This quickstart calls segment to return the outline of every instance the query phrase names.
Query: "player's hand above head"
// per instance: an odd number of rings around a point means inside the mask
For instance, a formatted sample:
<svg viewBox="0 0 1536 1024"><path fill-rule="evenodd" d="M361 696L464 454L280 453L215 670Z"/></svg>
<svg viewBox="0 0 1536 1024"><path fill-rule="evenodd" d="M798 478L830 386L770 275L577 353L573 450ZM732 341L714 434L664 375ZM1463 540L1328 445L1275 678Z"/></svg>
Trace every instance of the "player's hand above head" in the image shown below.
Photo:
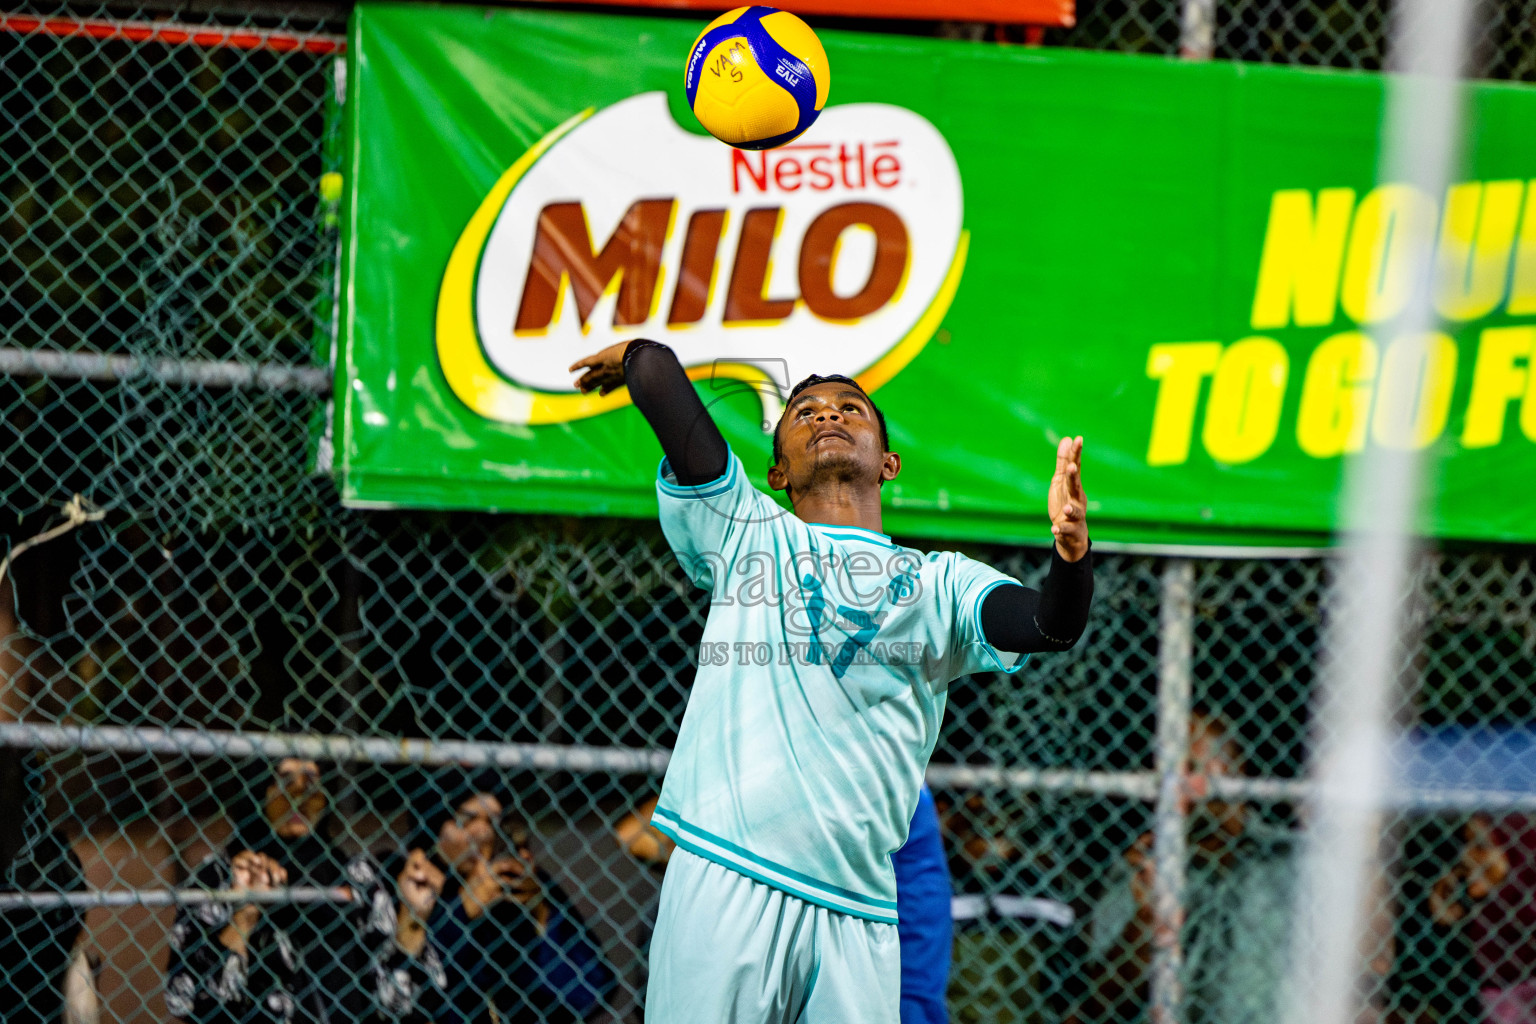
<svg viewBox="0 0 1536 1024"><path fill-rule="evenodd" d="M1086 555L1089 541L1086 520L1086 498L1081 479L1081 463L1083 437L1063 437L1058 445L1055 470L1048 493L1048 509L1057 549L1065 561L1074 562Z"/></svg>
<svg viewBox="0 0 1536 1024"><path fill-rule="evenodd" d="M625 384L623 357L630 342L622 341L577 361L569 367L569 372L586 369L586 373L576 381L576 386L583 394L597 389L601 395L606 395Z"/></svg>

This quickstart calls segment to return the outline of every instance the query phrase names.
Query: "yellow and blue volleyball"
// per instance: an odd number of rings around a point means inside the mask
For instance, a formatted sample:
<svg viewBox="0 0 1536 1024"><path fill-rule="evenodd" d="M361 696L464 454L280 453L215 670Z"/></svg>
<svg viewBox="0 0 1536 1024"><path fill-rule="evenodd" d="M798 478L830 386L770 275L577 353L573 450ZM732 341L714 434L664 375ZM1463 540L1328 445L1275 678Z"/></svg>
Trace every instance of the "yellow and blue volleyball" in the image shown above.
<svg viewBox="0 0 1536 1024"><path fill-rule="evenodd" d="M686 99L702 126L713 136L737 148L759 150L780 146L803 134L815 121L827 101L830 76L826 54L814 31L796 15L762 5L732 9L706 26L693 45L685 69Z"/></svg>

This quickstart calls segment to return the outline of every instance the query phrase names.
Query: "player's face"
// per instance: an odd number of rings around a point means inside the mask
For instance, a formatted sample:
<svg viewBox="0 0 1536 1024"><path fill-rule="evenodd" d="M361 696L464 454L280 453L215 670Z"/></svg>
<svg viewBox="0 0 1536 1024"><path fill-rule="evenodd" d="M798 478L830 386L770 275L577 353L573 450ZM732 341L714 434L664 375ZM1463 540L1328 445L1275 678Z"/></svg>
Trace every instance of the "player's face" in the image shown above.
<svg viewBox="0 0 1536 1024"><path fill-rule="evenodd" d="M793 398L779 424L781 460L769 482L778 489L777 476L796 493L805 493L822 480L867 481L872 487L895 473L886 473L887 454L882 443L878 420L869 399L859 391L836 381L811 386Z"/></svg>

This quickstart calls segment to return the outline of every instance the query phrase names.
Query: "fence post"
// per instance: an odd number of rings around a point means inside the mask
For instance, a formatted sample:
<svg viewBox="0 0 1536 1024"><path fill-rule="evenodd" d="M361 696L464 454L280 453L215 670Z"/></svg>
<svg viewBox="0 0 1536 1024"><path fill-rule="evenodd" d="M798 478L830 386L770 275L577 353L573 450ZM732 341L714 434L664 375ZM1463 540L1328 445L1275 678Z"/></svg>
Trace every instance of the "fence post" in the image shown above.
<svg viewBox="0 0 1536 1024"><path fill-rule="evenodd" d="M1169 559L1163 574L1163 603L1161 607L1157 767L1159 789L1155 827L1155 906L1156 922L1153 970L1153 1024L1175 1024L1182 1016L1182 948L1180 939L1185 858L1185 830L1178 798L1187 755L1192 649L1192 616L1193 562L1183 559ZM1180 54L1183 60L1208 61L1214 56L1216 0L1182 0Z"/></svg>
<svg viewBox="0 0 1536 1024"><path fill-rule="evenodd" d="M1159 652L1159 671L1155 769L1158 781L1153 850L1155 868L1152 982L1152 1024L1178 1024L1182 1019L1182 955L1181 934L1186 857L1186 814L1181 797L1188 752L1192 680L1194 562L1177 558L1168 560L1162 574Z"/></svg>
<svg viewBox="0 0 1536 1024"><path fill-rule="evenodd" d="M1214 52L1216 9L1216 0L1184 0L1181 23L1180 54L1184 59L1202 61L1211 59Z"/></svg>

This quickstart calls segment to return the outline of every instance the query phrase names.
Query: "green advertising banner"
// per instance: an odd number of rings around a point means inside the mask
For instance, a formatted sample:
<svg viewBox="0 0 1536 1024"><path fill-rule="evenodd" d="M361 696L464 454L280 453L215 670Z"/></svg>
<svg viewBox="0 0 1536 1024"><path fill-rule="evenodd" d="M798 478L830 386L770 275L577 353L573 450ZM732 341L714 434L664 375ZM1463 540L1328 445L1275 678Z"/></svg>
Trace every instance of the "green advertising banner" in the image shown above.
<svg viewBox="0 0 1536 1024"><path fill-rule="evenodd" d="M1058 437L1082 433L1092 527L1099 540L1227 544L1319 542L1334 528L1345 459L1371 445L1423 450L1432 471L1422 530L1437 537L1536 540L1536 141L1536 90L1488 83L1468 90L1468 148L1457 183L1439 197L1375 180L1384 80L1375 75L1128 57L822 31L833 73L829 105L814 128L790 146L764 153L737 152L702 134L682 100L682 62L701 24L686 19L362 3L351 26L337 455L347 503L652 516L658 446L623 390L605 398L574 392L570 362L624 338L651 337L674 348L745 465L765 470L782 387L812 372L856 374L884 410L904 469L884 490L887 530L897 535L1044 542L1045 496ZM1409 337L1393 328L1417 282L1429 282L1443 328ZM1432 266L1419 265L1413 238L1437 238Z"/></svg>

